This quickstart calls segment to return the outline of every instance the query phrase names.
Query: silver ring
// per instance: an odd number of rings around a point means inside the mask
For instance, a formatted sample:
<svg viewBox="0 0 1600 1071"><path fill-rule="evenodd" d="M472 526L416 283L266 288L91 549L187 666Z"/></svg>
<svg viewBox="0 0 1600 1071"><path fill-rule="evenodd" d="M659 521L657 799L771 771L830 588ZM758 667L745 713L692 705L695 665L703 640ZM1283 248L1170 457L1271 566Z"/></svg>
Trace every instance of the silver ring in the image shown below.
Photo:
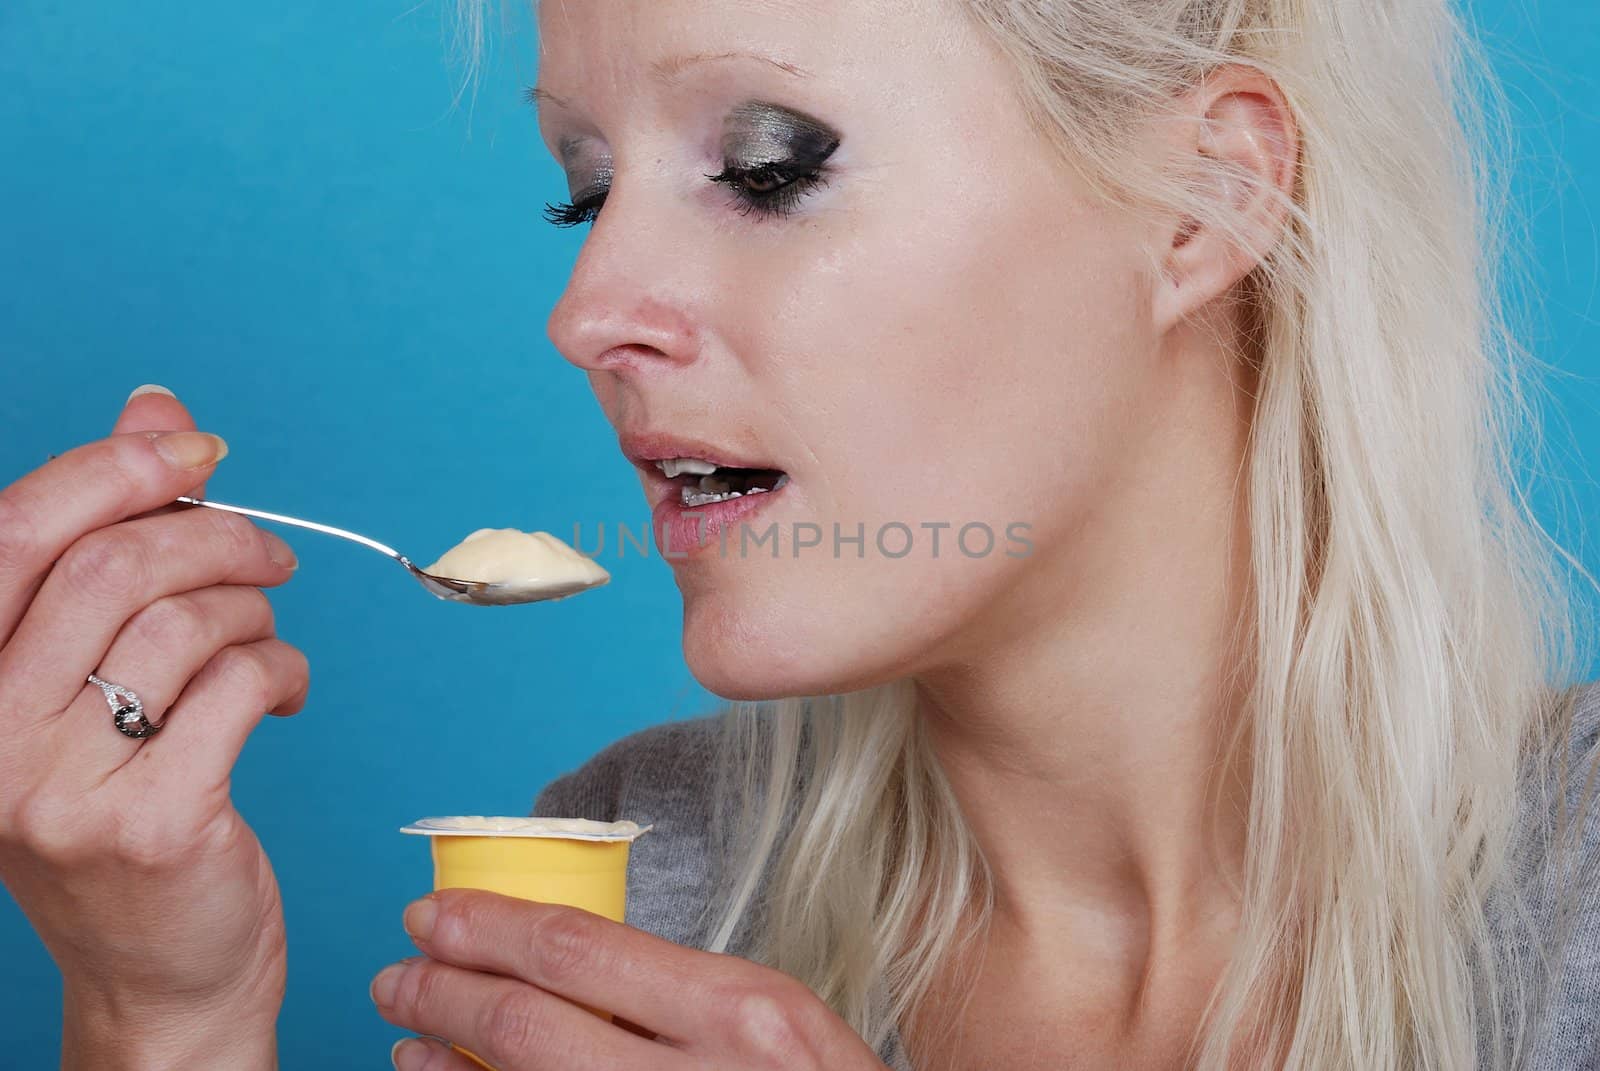
<svg viewBox="0 0 1600 1071"><path fill-rule="evenodd" d="M165 719L158 723L152 723L145 716L142 701L131 689L106 681L91 673L86 680L100 687L112 711L115 728L126 736L135 739L144 739L155 735L165 725ZM125 702L118 696L127 698Z"/></svg>

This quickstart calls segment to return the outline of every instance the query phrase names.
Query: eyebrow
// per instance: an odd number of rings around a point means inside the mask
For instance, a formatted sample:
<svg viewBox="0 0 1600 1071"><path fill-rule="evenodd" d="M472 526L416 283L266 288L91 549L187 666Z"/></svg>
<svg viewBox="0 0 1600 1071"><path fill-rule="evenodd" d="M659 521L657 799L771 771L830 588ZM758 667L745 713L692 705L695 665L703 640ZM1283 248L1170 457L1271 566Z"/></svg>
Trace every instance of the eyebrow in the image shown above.
<svg viewBox="0 0 1600 1071"><path fill-rule="evenodd" d="M649 69L651 76L658 81L669 84L678 79L687 68L703 62L740 58L757 60L795 77L811 77L811 72L792 63L759 53L735 50L719 52L702 52L666 57L652 62ZM571 110L571 101L535 84L526 89L525 96L530 106L536 109L546 103Z"/></svg>

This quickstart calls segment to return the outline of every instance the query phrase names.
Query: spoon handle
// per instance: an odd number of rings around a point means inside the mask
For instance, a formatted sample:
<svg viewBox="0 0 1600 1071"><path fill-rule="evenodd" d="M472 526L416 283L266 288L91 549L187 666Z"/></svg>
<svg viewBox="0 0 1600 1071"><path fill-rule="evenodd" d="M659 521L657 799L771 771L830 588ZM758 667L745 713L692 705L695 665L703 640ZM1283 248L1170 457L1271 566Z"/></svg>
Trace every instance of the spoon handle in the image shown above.
<svg viewBox="0 0 1600 1071"><path fill-rule="evenodd" d="M179 496L176 501L187 505L207 507L296 526L336 536L360 543L387 555L409 566L408 561L398 552L392 548L362 535L331 526L288 516L210 500L197 499L187 496Z"/></svg>

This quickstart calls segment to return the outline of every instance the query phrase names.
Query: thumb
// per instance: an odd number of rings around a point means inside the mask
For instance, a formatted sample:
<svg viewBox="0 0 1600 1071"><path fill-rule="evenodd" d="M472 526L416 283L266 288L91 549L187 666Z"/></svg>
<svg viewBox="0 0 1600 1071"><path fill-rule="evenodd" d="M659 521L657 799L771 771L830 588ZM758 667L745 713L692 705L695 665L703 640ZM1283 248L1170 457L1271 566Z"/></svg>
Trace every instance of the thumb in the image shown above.
<svg viewBox="0 0 1600 1071"><path fill-rule="evenodd" d="M199 430L187 407L168 389L157 384L145 384L135 389L126 402L112 430L112 435L155 431ZM206 485L202 482L184 493L190 497L204 498Z"/></svg>

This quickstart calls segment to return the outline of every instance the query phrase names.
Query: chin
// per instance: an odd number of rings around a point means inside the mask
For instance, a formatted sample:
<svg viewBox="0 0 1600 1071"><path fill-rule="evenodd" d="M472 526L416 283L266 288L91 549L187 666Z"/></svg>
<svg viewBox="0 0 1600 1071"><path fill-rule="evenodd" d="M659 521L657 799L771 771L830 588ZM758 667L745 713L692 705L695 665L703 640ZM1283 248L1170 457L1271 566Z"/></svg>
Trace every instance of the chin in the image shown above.
<svg viewBox="0 0 1600 1071"><path fill-rule="evenodd" d="M769 700L797 696L840 694L876 686L908 675L917 663L919 633L904 622L883 621L882 602L830 591L825 585L807 585L806 591L787 595L725 589L684 591L683 648L686 662L694 678L711 693L728 700Z"/></svg>
<svg viewBox="0 0 1600 1071"><path fill-rule="evenodd" d="M809 625L801 619L811 616L796 608L786 613L774 609L771 603L755 608L724 592L701 592L684 596L683 647L685 660L694 678L711 693L728 700L768 700L801 695L824 694L833 691L839 675L830 671L831 653L814 642L815 616Z"/></svg>

